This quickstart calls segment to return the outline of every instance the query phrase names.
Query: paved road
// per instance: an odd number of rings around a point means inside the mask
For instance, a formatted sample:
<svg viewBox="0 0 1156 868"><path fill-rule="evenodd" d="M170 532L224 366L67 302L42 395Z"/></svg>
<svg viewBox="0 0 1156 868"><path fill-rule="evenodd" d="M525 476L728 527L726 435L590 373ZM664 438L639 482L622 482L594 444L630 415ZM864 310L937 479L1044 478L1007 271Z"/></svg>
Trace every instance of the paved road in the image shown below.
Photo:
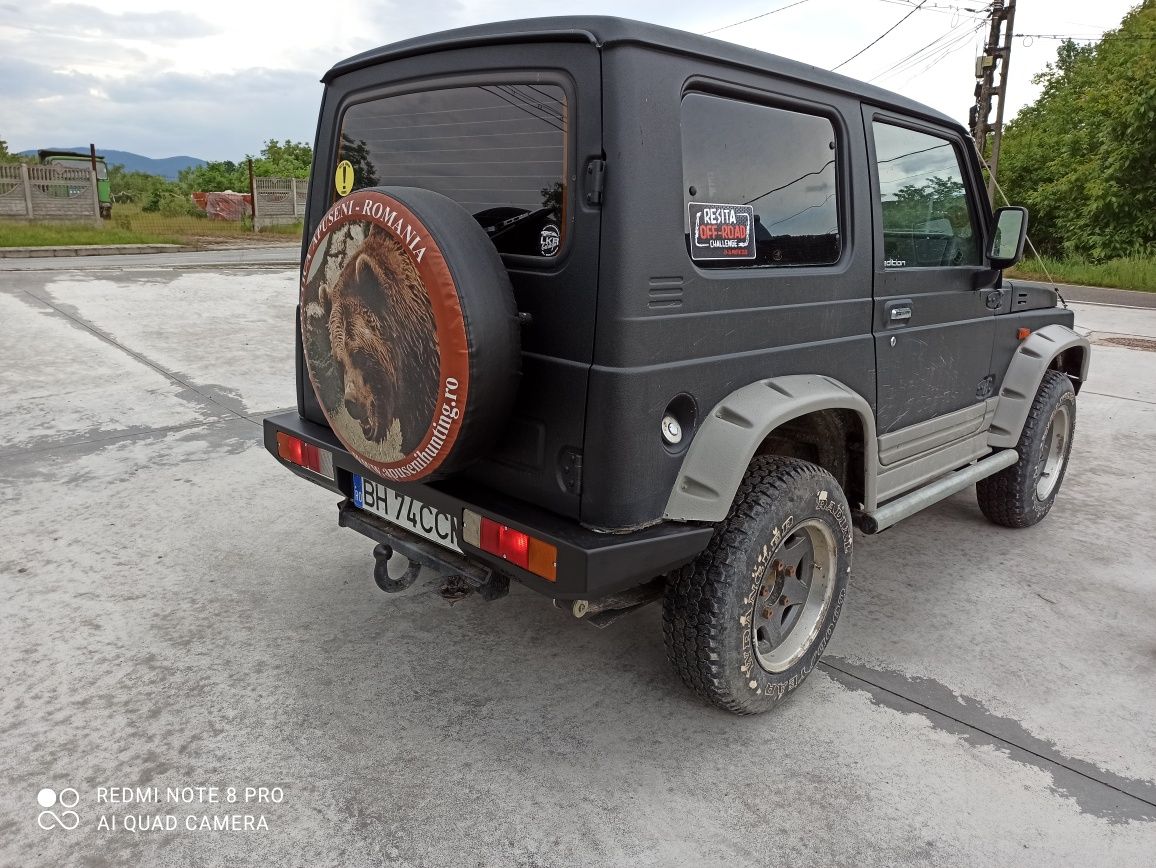
<svg viewBox="0 0 1156 868"><path fill-rule="evenodd" d="M1011 282L1017 285L1058 288L1063 297L1069 302L1080 302L1142 308L1156 308L1156 292L1147 292L1099 287L1093 287L1064 284L1051 284L1040 282L1015 279Z"/></svg>
<svg viewBox="0 0 1156 868"><path fill-rule="evenodd" d="M280 266L297 265L300 255L300 245L277 243L246 248L236 247L220 247L207 250L143 255L110 255L79 257L43 257L0 259L0 271L103 271L148 270L163 268L195 268L229 266Z"/></svg>
<svg viewBox="0 0 1156 868"><path fill-rule="evenodd" d="M7 408L0 420L0 656L6 663L0 709L0 865L405 865L1151 865L1156 841L1156 559L1151 544L1156 517L1156 353L1100 342L1083 395L1072 467L1054 514L1033 530L1013 532L987 525L967 491L875 538L859 537L849 603L821 669L773 716L738 720L701 705L681 688L663 658L658 613L651 607L604 631L591 630L522 588L493 605L470 598L451 607L428 591L386 598L370 582L371 543L336 526L334 498L281 470L258 445L260 416L292 404L292 269L179 269L10 274L0 280L0 384ZM1074 305L1097 343L1117 333L1156 337L1156 311ZM79 828L40 830L36 792L43 787L77 789ZM220 786L219 802L166 803L166 788ZM213 817L261 816L268 829L212 831ZM159 788L129 795L129 804L98 802L99 787ZM281 803L244 803L244 787L281 787ZM140 823L178 823L176 830L123 831L128 816Z"/></svg>

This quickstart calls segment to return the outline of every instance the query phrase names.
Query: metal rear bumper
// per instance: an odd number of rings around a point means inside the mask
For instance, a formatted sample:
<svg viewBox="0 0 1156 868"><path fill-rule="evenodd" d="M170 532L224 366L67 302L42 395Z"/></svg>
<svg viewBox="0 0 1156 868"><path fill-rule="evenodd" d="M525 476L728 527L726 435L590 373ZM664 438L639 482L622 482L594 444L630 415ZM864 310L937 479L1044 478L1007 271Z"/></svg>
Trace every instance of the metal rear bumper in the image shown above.
<svg viewBox="0 0 1156 868"><path fill-rule="evenodd" d="M557 582L551 582L462 542L469 560L482 564L548 596L559 599L594 599L629 589L690 561L705 548L713 532L713 526L669 522L626 534L597 533L577 523L473 483L452 479L428 485L415 483L399 484L375 477L349 454L329 429L302 419L295 411L264 419L264 446L278 461L301 477L351 499L353 473L377 480L436 508L459 516L465 507L558 547ZM336 481L329 480L280 459L277 454L276 435L280 430L333 453ZM420 542L430 548L430 556L442 560L447 553L434 543ZM353 529L366 533L358 522L352 522Z"/></svg>

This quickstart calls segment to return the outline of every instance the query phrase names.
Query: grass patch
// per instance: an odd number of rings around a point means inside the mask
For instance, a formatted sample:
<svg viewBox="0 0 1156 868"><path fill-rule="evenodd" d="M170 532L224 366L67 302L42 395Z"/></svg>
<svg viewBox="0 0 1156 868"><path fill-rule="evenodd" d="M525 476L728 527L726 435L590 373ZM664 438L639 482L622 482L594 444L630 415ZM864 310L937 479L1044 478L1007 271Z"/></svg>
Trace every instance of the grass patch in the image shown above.
<svg viewBox="0 0 1156 868"><path fill-rule="evenodd" d="M285 238L291 238L295 240L300 240L303 230L303 223L291 224L279 225L262 228L258 234L262 236L270 235Z"/></svg>
<svg viewBox="0 0 1156 868"><path fill-rule="evenodd" d="M1056 282L1081 285L1109 287L1132 290L1156 292L1156 257L1134 257L1115 259L1097 263L1075 260L1062 260L1043 256L1043 264ZM1008 271L1010 277L1047 281L1047 276L1038 259L1028 254L1014 269Z"/></svg>
<svg viewBox="0 0 1156 868"><path fill-rule="evenodd" d="M33 223L6 221L0 223L0 247L34 247L84 245L181 243L178 237L162 233L146 232L106 225L99 226L88 223Z"/></svg>
<svg viewBox="0 0 1156 868"><path fill-rule="evenodd" d="M151 244L166 243L202 246L224 243L238 244L247 242L256 245L272 242L280 243L301 239L302 224L269 227L255 233L248 219L238 222L215 220L189 213L171 214L143 211L139 204L115 204L111 218L97 225L91 222L46 222L0 221L0 247L31 247L124 244Z"/></svg>
<svg viewBox="0 0 1156 868"><path fill-rule="evenodd" d="M239 222L210 219L198 213L183 213L145 212L139 204L115 204L110 222L115 226L133 231L172 235L192 243L203 242L212 243L213 239L228 240L248 240L258 244L271 236L283 241L288 237L301 238L302 224L270 227L254 233L249 217Z"/></svg>

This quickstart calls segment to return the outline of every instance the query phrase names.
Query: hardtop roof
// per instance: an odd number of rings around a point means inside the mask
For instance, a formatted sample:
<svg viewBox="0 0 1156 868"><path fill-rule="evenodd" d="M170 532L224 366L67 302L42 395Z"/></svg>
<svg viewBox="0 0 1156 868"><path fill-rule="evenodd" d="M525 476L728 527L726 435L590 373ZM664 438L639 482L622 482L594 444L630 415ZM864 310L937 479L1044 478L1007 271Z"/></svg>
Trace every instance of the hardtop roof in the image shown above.
<svg viewBox="0 0 1156 868"><path fill-rule="evenodd" d="M611 16L557 16L497 22L449 30L416 37L363 52L336 63L321 80L327 83L345 73L387 61L426 53L480 45L551 41L568 42L586 42L599 47L617 44L633 43L661 50L724 62L854 95L866 101L940 121L961 129L959 122L935 109L898 94L831 71L725 41L645 22Z"/></svg>

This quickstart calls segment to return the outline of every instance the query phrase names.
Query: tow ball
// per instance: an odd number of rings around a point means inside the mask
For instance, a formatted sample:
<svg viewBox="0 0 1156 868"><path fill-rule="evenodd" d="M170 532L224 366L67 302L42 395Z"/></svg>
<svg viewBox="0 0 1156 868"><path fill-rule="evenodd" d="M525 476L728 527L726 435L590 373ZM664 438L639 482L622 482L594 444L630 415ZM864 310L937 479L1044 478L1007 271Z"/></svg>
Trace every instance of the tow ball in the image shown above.
<svg viewBox="0 0 1156 868"><path fill-rule="evenodd" d="M399 578L391 578L389 564L395 552L389 545L379 544L374 548L373 554L375 559L373 574L374 581L381 590L387 593L397 593L405 590L412 586L417 579L421 569L421 563L414 561L409 561L404 573Z"/></svg>

